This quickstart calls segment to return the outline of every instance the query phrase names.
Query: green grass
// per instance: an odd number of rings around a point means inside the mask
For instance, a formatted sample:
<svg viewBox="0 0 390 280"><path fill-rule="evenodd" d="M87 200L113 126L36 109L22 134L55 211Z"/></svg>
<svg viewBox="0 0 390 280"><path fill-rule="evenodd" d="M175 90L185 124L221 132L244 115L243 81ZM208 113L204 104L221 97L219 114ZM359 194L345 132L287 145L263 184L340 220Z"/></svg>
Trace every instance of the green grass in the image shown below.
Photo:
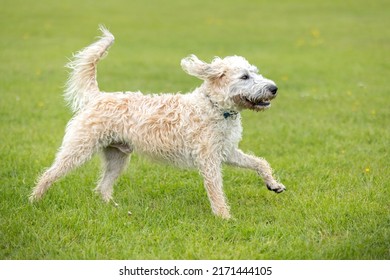
<svg viewBox="0 0 390 280"><path fill-rule="evenodd" d="M390 109L389 85L390 67L390 32L389 1L272 1L141 1L40 1L2 0L0 15L0 259L390 259ZM92 191L99 173L99 158L94 159L53 186L41 203L30 205L27 198L39 173L51 163L63 137L64 128L71 115L65 106L61 94L66 75L64 65L73 52L89 44L96 37L98 23L104 23L118 38L108 58L99 65L99 82L103 90L141 90L145 92L186 92L198 86L201 82L183 73L178 63L182 57L194 52L202 59L209 60L216 56L239 54L258 66L264 75L276 81L280 89L278 97L269 111L263 113L243 112L244 135L240 148L266 158L289 191L279 195L269 192L253 172L224 167L224 186L235 219L225 221L212 216L201 178L196 171L185 171L150 162L135 155L128 169L116 184L115 195L119 208L104 204Z"/></svg>

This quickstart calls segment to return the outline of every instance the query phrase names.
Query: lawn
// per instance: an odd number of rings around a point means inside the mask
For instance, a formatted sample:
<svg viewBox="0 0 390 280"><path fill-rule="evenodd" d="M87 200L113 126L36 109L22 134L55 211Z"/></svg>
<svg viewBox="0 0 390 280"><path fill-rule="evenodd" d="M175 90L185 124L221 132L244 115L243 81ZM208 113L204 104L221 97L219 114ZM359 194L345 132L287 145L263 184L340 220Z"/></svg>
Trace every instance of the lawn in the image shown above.
<svg viewBox="0 0 390 280"><path fill-rule="evenodd" d="M321 1L317 0L279 1L268 0L256 1L156 1L141 0L83 1L42 1L2 0L0 16L0 259L390 259L390 86L390 30L390 1ZM100 162L98 157L55 184L40 203L30 205L28 197L38 175L52 163L71 113L63 101L62 92L67 75L64 65L73 53L94 41L99 23L105 24L117 38L107 58L99 64L98 79L101 90L141 90L146 93L157 92L187 92L200 85L200 81L185 74L180 67L180 59L192 53L209 62L214 56L241 55L260 68L262 74L278 83L279 93L270 110L260 113L247 111L242 114L244 131L240 149L266 158L288 190L280 195L268 191L256 174L250 171L224 167L224 185L234 218L227 222L212 215L200 175L195 170L182 170L158 164L134 154L127 170L115 186L115 199L119 206L104 204L92 191L99 175Z"/></svg>

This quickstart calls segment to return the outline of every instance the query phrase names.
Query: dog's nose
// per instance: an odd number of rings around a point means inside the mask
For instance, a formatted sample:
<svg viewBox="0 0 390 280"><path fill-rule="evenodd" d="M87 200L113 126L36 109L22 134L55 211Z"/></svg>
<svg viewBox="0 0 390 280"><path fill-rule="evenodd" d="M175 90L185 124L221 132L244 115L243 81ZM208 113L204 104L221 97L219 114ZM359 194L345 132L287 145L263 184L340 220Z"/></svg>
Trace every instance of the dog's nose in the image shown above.
<svg viewBox="0 0 390 280"><path fill-rule="evenodd" d="M278 87L274 85L270 85L268 88L269 91L274 95L278 94L277 93Z"/></svg>

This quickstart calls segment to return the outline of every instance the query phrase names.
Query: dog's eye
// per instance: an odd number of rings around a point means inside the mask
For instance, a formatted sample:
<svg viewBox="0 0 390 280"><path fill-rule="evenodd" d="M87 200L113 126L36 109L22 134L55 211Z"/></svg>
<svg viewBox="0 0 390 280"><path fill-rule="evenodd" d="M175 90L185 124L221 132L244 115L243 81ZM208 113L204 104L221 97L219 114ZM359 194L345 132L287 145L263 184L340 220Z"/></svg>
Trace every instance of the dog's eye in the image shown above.
<svg viewBox="0 0 390 280"><path fill-rule="evenodd" d="M249 75L246 74L242 76L241 77L240 79L244 80L248 80L249 79Z"/></svg>

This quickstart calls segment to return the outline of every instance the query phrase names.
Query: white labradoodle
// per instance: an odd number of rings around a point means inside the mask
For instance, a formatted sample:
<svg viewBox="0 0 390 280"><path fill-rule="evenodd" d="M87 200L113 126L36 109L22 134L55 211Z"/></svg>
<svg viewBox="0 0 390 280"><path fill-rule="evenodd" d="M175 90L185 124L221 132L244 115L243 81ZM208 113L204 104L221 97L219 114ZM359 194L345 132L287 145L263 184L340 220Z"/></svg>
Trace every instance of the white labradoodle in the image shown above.
<svg viewBox="0 0 390 280"><path fill-rule="evenodd" d="M99 40L76 54L73 60L67 65L72 71L66 86L65 97L75 114L68 124L62 145L52 166L45 171L40 178L30 197L30 202L40 199L53 182L87 161L97 152L101 152L103 160L103 173L96 189L102 196L104 201L111 201L114 182L123 170L130 156L133 151L182 167L197 167L204 179L204 183L214 214L223 218L230 218L229 208L223 191L222 174L222 163L254 170L261 176L269 190L279 193L285 190L285 186L274 179L271 168L266 160L242 152L238 147L242 132L240 111L244 109L259 111L269 108L271 100L276 97L277 88L274 82L260 75L256 67L251 65L243 57L235 56L223 58L216 58L209 64L199 60L194 54L180 61L182 68L189 74L205 81L202 85L189 94L176 94L144 95L139 92L118 92L108 93L100 91L96 79L96 68L99 61L114 41L113 35L105 28L101 27L102 35Z"/></svg>

